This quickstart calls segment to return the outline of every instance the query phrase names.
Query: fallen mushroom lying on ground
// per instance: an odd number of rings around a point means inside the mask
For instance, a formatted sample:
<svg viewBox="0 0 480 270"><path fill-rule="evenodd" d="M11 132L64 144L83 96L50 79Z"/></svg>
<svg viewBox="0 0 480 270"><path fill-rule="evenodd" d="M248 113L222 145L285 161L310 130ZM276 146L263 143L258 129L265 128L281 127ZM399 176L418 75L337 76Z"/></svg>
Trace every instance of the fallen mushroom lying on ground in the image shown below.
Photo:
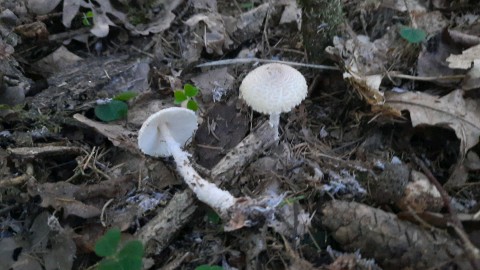
<svg viewBox="0 0 480 270"><path fill-rule="evenodd" d="M141 151L148 155L156 157L164 157L173 156L179 173L199 200L203 202L215 210L225 223L224 229L227 231L235 230L246 226L250 227L264 220L267 224L277 226L277 222L274 215L276 208L284 199L284 195L270 194L257 199L246 197L236 198L227 191L221 189L214 184L202 178L193 168L189 158L189 154L181 149L183 145L189 142L197 128L197 118L194 112L188 109L177 107L172 107L160 111L150 116L143 124L139 132L138 140L138 144Z"/></svg>

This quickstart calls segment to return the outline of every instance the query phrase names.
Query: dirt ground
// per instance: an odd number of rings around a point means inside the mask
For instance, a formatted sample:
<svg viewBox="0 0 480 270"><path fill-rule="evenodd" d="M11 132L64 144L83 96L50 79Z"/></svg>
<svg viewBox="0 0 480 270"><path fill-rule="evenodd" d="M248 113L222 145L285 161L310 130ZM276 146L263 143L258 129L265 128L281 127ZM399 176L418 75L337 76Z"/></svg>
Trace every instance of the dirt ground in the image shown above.
<svg viewBox="0 0 480 270"><path fill-rule="evenodd" d="M480 5L477 1L415 0L356 1L348 0L233 0L157 0L147 1L111 0L34 0L12 1L0 1L0 270L143 269L480 269L480 160L479 156L480 116ZM277 140L268 116L249 107L239 90L244 78L257 67L273 63L292 66L306 78L306 98L294 108L281 114ZM188 159L179 165L177 157L153 157L138 145L139 131L148 116L165 109L186 107L189 100L198 110L183 109L196 117L198 128L180 145ZM203 198L181 170L190 164L206 187L211 188ZM226 210L210 203L221 191L235 200ZM281 86L262 100L269 105L283 98ZM194 95L184 94L193 88L199 91Z"/></svg>

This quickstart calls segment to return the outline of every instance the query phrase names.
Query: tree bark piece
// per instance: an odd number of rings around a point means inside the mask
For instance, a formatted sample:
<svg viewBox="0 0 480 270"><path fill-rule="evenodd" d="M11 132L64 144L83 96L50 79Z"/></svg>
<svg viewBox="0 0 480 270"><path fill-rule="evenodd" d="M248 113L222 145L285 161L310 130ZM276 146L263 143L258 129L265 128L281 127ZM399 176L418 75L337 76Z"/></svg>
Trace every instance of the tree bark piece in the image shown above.
<svg viewBox="0 0 480 270"><path fill-rule="evenodd" d="M246 166L248 164L257 156L276 142L274 139L275 131L270 125L268 121L266 121L242 140L238 145L227 153L212 169L210 175L213 180L216 184L223 185L228 184L232 185L237 177L242 173Z"/></svg>
<svg viewBox="0 0 480 270"><path fill-rule="evenodd" d="M138 239L145 245L145 252L147 255L158 254L165 249L176 235L191 219L197 207L195 204L194 196L190 190L187 190L180 193L176 193L164 209L137 232L136 237Z"/></svg>
<svg viewBox="0 0 480 270"><path fill-rule="evenodd" d="M424 269L435 268L457 263L460 269L473 269L465 256L464 250L455 238L443 231L427 231L416 225L400 220L393 214L355 202L335 201L329 201L322 209L324 226L332 231L334 239L340 243L344 248L350 251L361 250L363 257L373 258L385 269Z"/></svg>

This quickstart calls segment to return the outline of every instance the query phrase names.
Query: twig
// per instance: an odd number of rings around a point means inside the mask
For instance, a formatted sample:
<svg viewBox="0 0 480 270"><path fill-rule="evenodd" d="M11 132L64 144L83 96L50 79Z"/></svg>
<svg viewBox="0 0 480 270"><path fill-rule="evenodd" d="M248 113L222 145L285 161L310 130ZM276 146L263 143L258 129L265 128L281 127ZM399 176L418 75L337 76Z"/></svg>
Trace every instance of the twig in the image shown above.
<svg viewBox="0 0 480 270"><path fill-rule="evenodd" d="M463 226L459 219L458 218L455 208L452 206L450 197L446 191L436 178L423 162L423 161L418 158L412 151L412 156L413 160L417 166L421 167L420 168L427 177L429 181L433 184L440 194L444 204L447 208L447 209L450 214L450 218L453 224L455 225L462 230L464 230Z"/></svg>
<svg viewBox="0 0 480 270"><path fill-rule="evenodd" d="M411 151L413 160L416 165L420 167L423 172L429 180L436 188L439 192L444 203L447 209L450 214L450 219L452 222L451 226L454 228L457 234L464 244L466 251L469 255L471 264L474 269L480 269L480 251L477 249L466 235L463 225L459 219L455 209L452 205L450 197L446 191L427 167L414 153L412 149Z"/></svg>
<svg viewBox="0 0 480 270"><path fill-rule="evenodd" d="M105 214L106 208L114 201L113 197L112 199L110 199L106 202L102 208L100 219L102 226L105 227L107 226L105 222Z"/></svg>
<svg viewBox="0 0 480 270"><path fill-rule="evenodd" d="M292 66L298 66L308 68L327 70L332 70L341 71L342 69L338 67L332 66L312 64L303 63L288 61L266 59L252 58L237 58L235 59L227 59L210 62L205 63L197 65L196 67L207 67L229 65L234 65L252 63L280 63ZM464 79L465 75L436 76L431 76L427 77L421 76L414 76L410 75L402 74L397 71L391 71L384 74L389 77L405 79L417 81L436 81L455 80L459 80Z"/></svg>
<svg viewBox="0 0 480 270"><path fill-rule="evenodd" d="M387 72L387 76L397 78L407 79L412 80L421 81L425 81L452 80L459 80L463 79L466 75L460 75L440 76L426 77L418 76L414 76L410 75L402 74L396 71L389 71L391 72Z"/></svg>
<svg viewBox="0 0 480 270"><path fill-rule="evenodd" d="M235 59L231 59L221 60L210 62L205 63L197 65L196 67L209 67L213 66L232 65L238 64L253 63L257 62L262 63L280 63L292 66L298 66L317 69L330 70L336 70L340 71L341 69L337 67L333 66L320 65L312 64L308 64L295 62L278 60L263 59L255 58L237 58Z"/></svg>

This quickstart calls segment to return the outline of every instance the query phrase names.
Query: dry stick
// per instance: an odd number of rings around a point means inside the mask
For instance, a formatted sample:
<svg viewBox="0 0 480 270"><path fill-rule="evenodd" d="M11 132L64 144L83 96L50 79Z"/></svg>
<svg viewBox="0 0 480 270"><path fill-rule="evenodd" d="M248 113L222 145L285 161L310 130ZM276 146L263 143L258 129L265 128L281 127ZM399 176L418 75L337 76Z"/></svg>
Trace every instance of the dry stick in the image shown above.
<svg viewBox="0 0 480 270"><path fill-rule="evenodd" d="M292 66L298 66L317 69L332 70L336 70L340 71L341 69L337 67L331 66L322 65L310 64L301 63L288 61L274 60L254 58L237 58L235 59L231 59L221 60L210 62L205 63L197 65L196 67L205 67L218 66L227 65L242 64L258 62L261 63L280 63Z"/></svg>
<svg viewBox="0 0 480 270"><path fill-rule="evenodd" d="M470 240L466 235L463 225L459 219L456 211L454 207L452 206L450 197L446 191L427 167L413 152L413 150L411 150L413 160L416 165L420 167L423 172L429 180L436 188L439 192L442 198L444 204L447 208L450 215L450 219L452 222L452 227L453 227L464 244L466 249L470 256L470 263L474 269L480 269L480 252Z"/></svg>
<svg viewBox="0 0 480 270"><path fill-rule="evenodd" d="M387 71L387 76L395 78L407 79L412 80L420 81L424 81L451 80L459 80L463 79L466 75L454 75L446 76L428 77L414 76L402 74L398 72L394 71L389 71L388 73Z"/></svg>
<svg viewBox="0 0 480 270"><path fill-rule="evenodd" d="M343 69L333 66L301 63L297 62L277 60L264 59L254 58L237 58L235 59L228 59L209 62L197 65L196 67L211 67L216 66L231 65L253 63L280 63L292 66L298 66L308 68L327 70L333 70L340 71ZM449 80L457 80L464 79L465 75L438 76L433 76L429 77L406 75L396 71L388 71L385 75L389 77L421 81L426 81Z"/></svg>

